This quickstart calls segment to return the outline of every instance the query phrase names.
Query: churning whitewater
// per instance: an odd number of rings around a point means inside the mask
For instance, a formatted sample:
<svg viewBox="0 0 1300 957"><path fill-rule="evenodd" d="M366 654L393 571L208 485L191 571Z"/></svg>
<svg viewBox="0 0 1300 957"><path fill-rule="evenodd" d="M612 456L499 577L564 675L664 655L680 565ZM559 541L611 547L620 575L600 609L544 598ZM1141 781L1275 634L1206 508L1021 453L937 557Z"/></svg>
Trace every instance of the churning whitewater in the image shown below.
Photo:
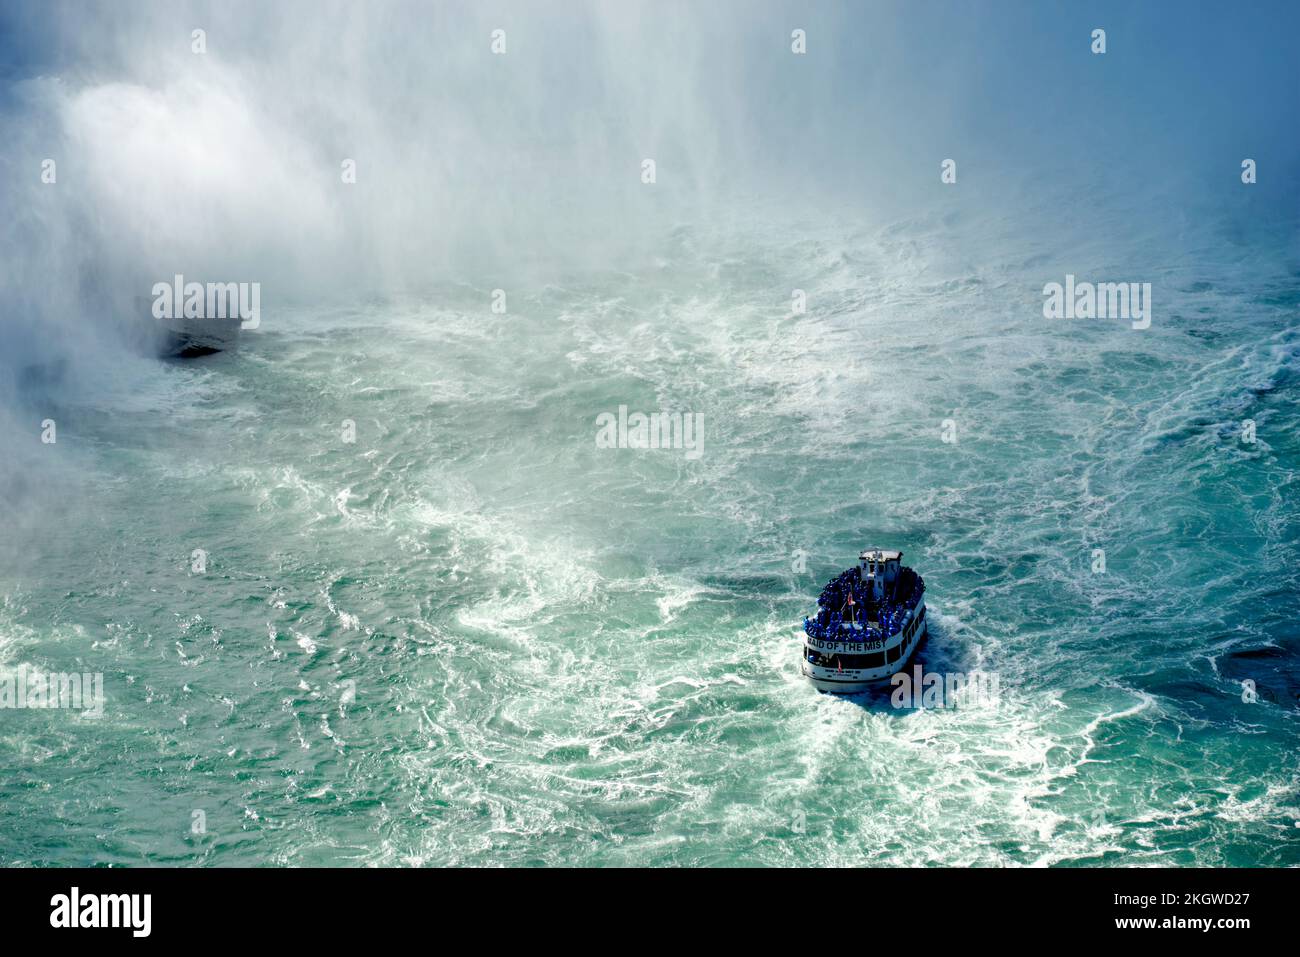
<svg viewBox="0 0 1300 957"><path fill-rule="evenodd" d="M126 360L89 403L54 398L64 490L88 503L77 515L46 509L27 559L46 573L6 592L0 619L2 668L105 672L102 717L32 710L6 722L2 746L13 774L0 808L3 863L220 864L1298 864L1295 671L1271 651L1295 611L1296 539L1296 280L1257 258L1179 266L1158 277L1164 314L1143 334L1122 323L1043 324L1033 246L949 217L786 240L778 228L720 235L686 224L670 233L654 267L515 292L508 315L490 311L490 286L451 285L426 296L280 314L239 350L188 363ZM1000 694L939 708L890 706L889 691L844 699L818 693L800 676L801 620L825 582L871 539L900 546L925 576L931 636L914 661L928 670L996 673ZM597 417L618 406L705 414L705 451L602 447ZM1012 251L996 261L921 252L962 234ZM1249 447L1220 437L1247 416L1271 438ZM799 315L781 300L797 279L811 306ZM1242 705L1242 679L1251 679L1260 700Z"/></svg>

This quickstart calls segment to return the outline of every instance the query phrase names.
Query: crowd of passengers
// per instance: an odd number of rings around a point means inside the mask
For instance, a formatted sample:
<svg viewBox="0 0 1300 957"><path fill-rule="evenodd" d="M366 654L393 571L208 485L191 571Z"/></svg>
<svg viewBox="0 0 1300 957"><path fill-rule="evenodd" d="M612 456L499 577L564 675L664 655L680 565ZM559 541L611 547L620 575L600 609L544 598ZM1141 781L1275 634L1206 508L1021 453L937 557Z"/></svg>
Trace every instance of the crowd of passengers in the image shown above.
<svg viewBox="0 0 1300 957"><path fill-rule="evenodd" d="M868 598L868 584L862 579L860 569L854 566L827 583L818 600L819 608L816 618L805 618L805 632L811 636L828 640L859 640L892 636L900 630L907 611L915 607L924 590L924 580L910 568L902 568L891 594L886 594L884 603L878 604ZM867 621L878 621L879 628L867 628ZM851 626L848 631L842 629L846 624Z"/></svg>

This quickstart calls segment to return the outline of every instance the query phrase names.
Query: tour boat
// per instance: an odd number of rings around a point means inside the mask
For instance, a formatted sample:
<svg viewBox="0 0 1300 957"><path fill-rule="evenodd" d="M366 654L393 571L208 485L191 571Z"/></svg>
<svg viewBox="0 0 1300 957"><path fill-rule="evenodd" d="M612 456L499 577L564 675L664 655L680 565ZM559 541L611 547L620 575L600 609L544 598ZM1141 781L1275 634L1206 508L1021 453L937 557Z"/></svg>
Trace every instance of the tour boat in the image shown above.
<svg viewBox="0 0 1300 957"><path fill-rule="evenodd" d="M869 547L860 554L859 565L846 571L830 581L821 593L816 614L804 620L804 633L802 671L820 691L845 694L864 692L903 669L927 633L923 578L912 569L901 564L901 551Z"/></svg>
<svg viewBox="0 0 1300 957"><path fill-rule="evenodd" d="M145 349L167 358L193 358L234 349L239 344L242 321L239 317L159 319L153 316L151 302L143 297L135 297L135 304L139 319L137 334L142 338Z"/></svg>

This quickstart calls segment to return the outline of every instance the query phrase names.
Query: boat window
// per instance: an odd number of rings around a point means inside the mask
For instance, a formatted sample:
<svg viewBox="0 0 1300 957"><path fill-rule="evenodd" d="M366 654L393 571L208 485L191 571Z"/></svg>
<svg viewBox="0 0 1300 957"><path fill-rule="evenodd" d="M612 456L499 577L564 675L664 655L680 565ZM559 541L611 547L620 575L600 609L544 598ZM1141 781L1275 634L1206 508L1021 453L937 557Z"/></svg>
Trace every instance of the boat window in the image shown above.
<svg viewBox="0 0 1300 957"><path fill-rule="evenodd" d="M897 661L902 651L902 646L901 644L887 650L887 661L890 663Z"/></svg>
<svg viewBox="0 0 1300 957"><path fill-rule="evenodd" d="M834 669L839 668L847 670L872 669L882 667L885 663L885 651L866 654L838 654L824 655L810 651L808 655L808 661L815 666ZM890 661L896 660L896 656Z"/></svg>

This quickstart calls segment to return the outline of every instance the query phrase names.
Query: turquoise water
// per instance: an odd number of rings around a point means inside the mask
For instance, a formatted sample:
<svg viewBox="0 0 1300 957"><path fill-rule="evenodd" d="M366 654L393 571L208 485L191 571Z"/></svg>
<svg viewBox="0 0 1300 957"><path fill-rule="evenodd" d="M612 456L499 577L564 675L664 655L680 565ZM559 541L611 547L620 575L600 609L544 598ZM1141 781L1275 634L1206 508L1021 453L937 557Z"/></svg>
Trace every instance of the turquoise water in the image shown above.
<svg viewBox="0 0 1300 957"><path fill-rule="evenodd" d="M262 327L235 352L183 363L129 356L28 391L23 421L58 420L57 444L21 443L0 609L0 668L104 672L105 716L13 710L0 714L0 863L18 864L555 865L1300 864L1300 779L1297 774L1297 456L1300 275L1271 253L1286 241L1183 233L1152 254L1150 234L1048 243L1020 224L950 216L875 225L825 223L715 231L685 223L635 269L591 270L541 283L490 277L367 302L264 307ZM869 543L898 547L927 580L932 637L917 658L928 670L996 672L1000 699L970 707L897 711L884 699L819 696L799 676L800 622L823 584ZM1146 332L1113 320L1050 322L1041 316L1043 282L1091 276L1153 281L1156 314ZM619 407L704 413L703 454L596 448L596 417ZM509 311L491 312L491 289L505 285ZM793 288L808 292L807 314L790 310ZM1240 441L1241 420L1257 422L1257 443ZM195 548L208 554L205 573L190 570Z"/></svg>

